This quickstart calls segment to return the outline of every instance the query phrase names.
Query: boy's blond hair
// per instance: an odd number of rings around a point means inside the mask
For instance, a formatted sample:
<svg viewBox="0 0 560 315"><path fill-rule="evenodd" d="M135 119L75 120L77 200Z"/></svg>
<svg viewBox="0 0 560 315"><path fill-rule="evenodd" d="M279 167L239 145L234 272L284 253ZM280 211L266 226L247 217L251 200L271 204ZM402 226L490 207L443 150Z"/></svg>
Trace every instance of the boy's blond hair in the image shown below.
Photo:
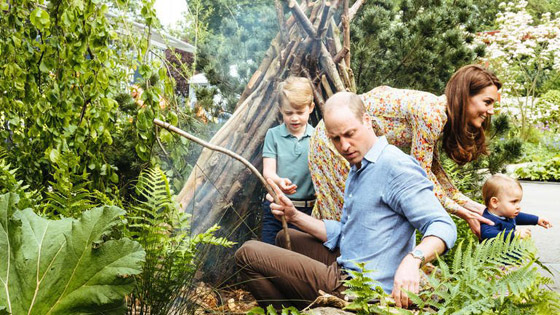
<svg viewBox="0 0 560 315"><path fill-rule="evenodd" d="M297 110L301 109L308 106L311 107L313 106L313 93L312 89L311 84L307 78L290 76L284 81L280 83L278 87L279 91L279 106L290 105Z"/></svg>
<svg viewBox="0 0 560 315"><path fill-rule="evenodd" d="M487 179L482 188L483 197L486 207L488 207L490 203L491 198L497 196L503 189L505 185L509 186L514 185L518 187L522 190L521 184L515 179L506 175L502 174L495 174Z"/></svg>

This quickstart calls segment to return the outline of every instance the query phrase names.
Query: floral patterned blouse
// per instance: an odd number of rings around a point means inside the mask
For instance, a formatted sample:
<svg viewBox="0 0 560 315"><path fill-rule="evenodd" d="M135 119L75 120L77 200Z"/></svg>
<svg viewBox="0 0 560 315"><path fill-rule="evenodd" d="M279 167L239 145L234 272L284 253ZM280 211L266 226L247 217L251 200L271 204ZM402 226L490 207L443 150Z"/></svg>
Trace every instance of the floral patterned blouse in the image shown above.
<svg viewBox="0 0 560 315"><path fill-rule="evenodd" d="M462 207L469 199L457 190L444 171L439 161L437 150L437 142L443 131L444 126L447 120L445 96L436 96L430 93L419 91L393 88L386 86L380 86L360 96L365 104L367 113L372 117L373 125L376 135L384 135L390 143L402 149L410 149L410 154L417 159L434 185L434 193L448 212L454 213ZM349 171L349 164L336 150L326 135L323 120L316 127L315 133L310 140L309 165L317 197L313 215L318 218L339 220L342 211L345 182Z"/></svg>

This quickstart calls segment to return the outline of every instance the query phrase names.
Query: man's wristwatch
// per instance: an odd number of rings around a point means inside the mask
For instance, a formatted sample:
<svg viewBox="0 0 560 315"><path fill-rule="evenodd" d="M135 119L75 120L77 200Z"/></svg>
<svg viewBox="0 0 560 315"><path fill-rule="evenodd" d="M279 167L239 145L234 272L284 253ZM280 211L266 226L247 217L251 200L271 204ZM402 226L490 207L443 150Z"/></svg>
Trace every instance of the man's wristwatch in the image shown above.
<svg viewBox="0 0 560 315"><path fill-rule="evenodd" d="M421 263L421 265L424 264L425 258L424 254L421 250L417 249L415 249L409 253L413 258L420 259Z"/></svg>

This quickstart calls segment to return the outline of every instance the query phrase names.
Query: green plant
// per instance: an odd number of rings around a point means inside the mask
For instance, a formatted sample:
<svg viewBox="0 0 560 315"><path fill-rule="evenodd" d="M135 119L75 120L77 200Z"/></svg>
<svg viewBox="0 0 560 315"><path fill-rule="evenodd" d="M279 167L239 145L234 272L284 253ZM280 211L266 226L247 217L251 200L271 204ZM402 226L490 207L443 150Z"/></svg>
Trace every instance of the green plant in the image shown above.
<svg viewBox="0 0 560 315"><path fill-rule="evenodd" d="M560 155L555 157L547 161L532 163L527 166L516 169L515 174L518 178L523 179L535 180L546 181L560 181Z"/></svg>
<svg viewBox="0 0 560 315"><path fill-rule="evenodd" d="M28 185L24 185L22 180L18 180L16 176L17 169L15 169L9 164L4 159L6 155L3 149L0 146L0 194L11 193L17 194L20 198L18 203L18 207L23 208L31 207L33 205L38 204L41 199L39 193L36 191L31 191Z"/></svg>
<svg viewBox="0 0 560 315"><path fill-rule="evenodd" d="M222 238L213 236L220 227L214 226L204 233L190 236L189 225L189 215L179 210L175 202L166 177L162 170L158 168L143 170L136 185L137 199L129 208L127 215L128 224L124 233L139 242L144 248L146 252L146 260L143 273L137 276L137 284L130 298L130 313L139 312L154 314L166 314L188 310L193 304L189 299L194 287L193 279L203 256L199 249L200 244L227 247L231 247L234 243Z"/></svg>
<svg viewBox="0 0 560 315"><path fill-rule="evenodd" d="M557 129L560 124L560 90L548 90L545 94L540 97L536 105L539 112L539 122L543 123L545 128L553 129Z"/></svg>
<svg viewBox="0 0 560 315"><path fill-rule="evenodd" d="M133 276L141 272L141 265L144 260L144 252L138 243L126 238L113 238L113 229L122 222L119 217L125 213L120 208L106 206L84 211L79 219L50 220L37 216L31 209L17 210L18 195L11 193L0 196L0 282L0 305L5 306L4 310L12 314L65 314L88 313L121 314L125 307L124 296L132 290L134 285Z"/></svg>
<svg viewBox="0 0 560 315"><path fill-rule="evenodd" d="M366 3L352 23L351 32L352 69L355 75L358 92L364 92L380 85L422 90L442 94L447 81L455 70L462 65L469 64L478 56L484 54L484 45L472 45L476 24L481 22L476 15L476 10L471 1L436 1L432 0L412 1L374 0Z"/></svg>
<svg viewBox="0 0 560 315"><path fill-rule="evenodd" d="M417 295L410 294L412 300L417 304L420 309L430 309L435 310L440 314L519 314L550 314L560 312L560 296L555 292L542 287L543 284L549 284L551 279L541 276L537 268L537 264L546 270L549 270L538 261L537 251L532 241L513 238L510 234L505 241L503 233L496 238L479 244L469 242L466 247L463 242L459 244L452 264L445 263L442 259L438 259L439 269L428 277L428 282L432 288Z"/></svg>
<svg viewBox="0 0 560 315"><path fill-rule="evenodd" d="M366 263L362 262L355 263L361 271L350 270L349 272L352 277L344 281L344 285L349 288L342 293L353 298L350 304L343 309L357 312L357 314L363 315L375 313L376 314L391 314L391 310L395 310L395 309L388 300L388 296L381 287L382 286L376 285L378 283L365 275L372 270L365 270ZM376 304L369 304L373 302Z"/></svg>
<svg viewBox="0 0 560 315"><path fill-rule="evenodd" d="M278 313L271 304L266 308L266 312L263 308L259 307L256 307L248 311L247 315L277 315ZM301 314L296 308L292 306L293 307L283 308L280 313L282 315L299 315Z"/></svg>

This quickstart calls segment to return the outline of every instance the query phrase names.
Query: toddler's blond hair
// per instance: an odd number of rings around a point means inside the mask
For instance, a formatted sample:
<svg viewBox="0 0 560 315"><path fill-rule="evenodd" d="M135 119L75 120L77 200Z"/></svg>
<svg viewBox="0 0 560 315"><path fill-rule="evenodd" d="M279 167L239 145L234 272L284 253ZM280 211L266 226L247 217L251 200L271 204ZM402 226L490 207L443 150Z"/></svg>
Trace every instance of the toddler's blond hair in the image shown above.
<svg viewBox="0 0 560 315"><path fill-rule="evenodd" d="M522 190L521 184L515 179L506 175L502 174L495 174L487 179L482 188L483 197L486 207L488 207L492 197L497 197L499 193L503 191L504 188L509 188L512 186L517 186Z"/></svg>

